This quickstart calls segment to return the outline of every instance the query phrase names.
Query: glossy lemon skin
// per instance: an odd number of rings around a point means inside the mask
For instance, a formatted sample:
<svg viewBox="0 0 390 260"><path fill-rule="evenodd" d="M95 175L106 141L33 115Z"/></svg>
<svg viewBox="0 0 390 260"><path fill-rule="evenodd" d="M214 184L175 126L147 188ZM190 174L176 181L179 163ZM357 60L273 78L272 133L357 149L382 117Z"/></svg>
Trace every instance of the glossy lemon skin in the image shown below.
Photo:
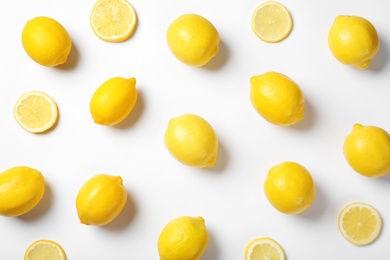
<svg viewBox="0 0 390 260"><path fill-rule="evenodd" d="M164 136L165 145L172 156L180 162L189 166L203 168L213 167L217 159L218 149L218 139L211 125L206 120L199 116L192 114L185 114L170 120Z"/></svg>
<svg viewBox="0 0 390 260"><path fill-rule="evenodd" d="M77 213L81 223L88 225L93 225L100 226L105 225L114 220L122 211L127 201L127 192L123 184L122 178L119 176L115 176L104 174L98 174L89 179L81 188L78 193L76 200Z"/></svg>
<svg viewBox="0 0 390 260"><path fill-rule="evenodd" d="M171 221L164 227L159 236L158 241L158 251L161 260L199 260L207 247L209 239L209 235L205 225L205 220L201 217L182 216Z"/></svg>
<svg viewBox="0 0 390 260"><path fill-rule="evenodd" d="M342 15L336 17L328 33L328 41L330 49L335 58L342 63L356 67L361 69L365 69L369 67L373 58L375 57L379 50L380 46L380 41L376 30L372 23L363 17Z"/></svg>
<svg viewBox="0 0 390 260"><path fill-rule="evenodd" d="M253 106L256 110L264 119L273 124L280 126L287 126L292 125L304 119L305 105L305 101L303 93L298 85L291 79L282 73L276 72L267 72L262 74L253 76L250 79L251 86L250 93L250 99Z"/></svg>
<svg viewBox="0 0 390 260"><path fill-rule="evenodd" d="M383 129L376 126L364 126L360 124L355 124L352 130L345 139L343 149L345 158L351 167L357 172L368 177L382 177L390 172L390 135Z"/></svg>
<svg viewBox="0 0 390 260"><path fill-rule="evenodd" d="M72 48L72 41L66 29L58 22L52 18L43 16L39 16L28 21L22 31L22 44L26 52L30 57L32 59L39 64L44 66L51 67L57 66L65 63Z"/></svg>
<svg viewBox="0 0 390 260"><path fill-rule="evenodd" d="M138 95L136 88L136 78L128 78L114 77L103 83L94 93L90 102L90 112L95 123L106 126L113 126L123 121L132 111L136 103Z"/></svg>
<svg viewBox="0 0 390 260"><path fill-rule="evenodd" d="M0 174L0 215L12 217L23 215L33 209L41 200L44 194L45 186L45 180L42 174L38 170L24 166L16 166L5 171Z"/></svg>
<svg viewBox="0 0 390 260"><path fill-rule="evenodd" d="M293 162L284 162L276 166L272 167L269 171L264 184L264 191L268 200L274 208L285 214L298 214L310 207L314 200L316 192L315 184L309 172L300 164Z"/></svg>
<svg viewBox="0 0 390 260"><path fill-rule="evenodd" d="M198 67L207 64L212 58L216 56L219 50L220 37L218 32L212 23L202 16L195 14L184 14L173 21L169 26L166 33L166 37L169 48L176 58L185 64Z"/></svg>

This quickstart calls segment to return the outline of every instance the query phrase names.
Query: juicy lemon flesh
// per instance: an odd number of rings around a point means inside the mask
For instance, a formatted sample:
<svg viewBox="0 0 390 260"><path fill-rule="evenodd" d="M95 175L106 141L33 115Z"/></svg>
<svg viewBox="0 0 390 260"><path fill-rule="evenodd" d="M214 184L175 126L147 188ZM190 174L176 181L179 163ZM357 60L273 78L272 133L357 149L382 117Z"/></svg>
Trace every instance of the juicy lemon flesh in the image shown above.
<svg viewBox="0 0 390 260"><path fill-rule="evenodd" d="M258 238L253 240L247 245L245 253L245 260L283 260L285 259L285 255L282 247L274 240L270 238L266 237L261 237L263 238Z"/></svg>
<svg viewBox="0 0 390 260"><path fill-rule="evenodd" d="M26 52L34 61L43 66L52 67L66 63L67 59L72 47L71 39L65 28L57 21L49 17L40 16L28 21L22 31L22 43Z"/></svg>
<svg viewBox="0 0 390 260"><path fill-rule="evenodd" d="M114 77L103 83L94 93L90 102L90 112L95 123L107 126L113 126L123 121L132 111L136 103L138 96L136 88L136 78L128 78Z"/></svg>
<svg viewBox="0 0 390 260"><path fill-rule="evenodd" d="M123 184L122 178L119 176L113 176L105 174L98 174L89 179L82 187L79 192L76 199L76 208L80 222L86 225L93 225L100 226L105 225L112 221L122 212L127 200L127 192Z"/></svg>
<svg viewBox="0 0 390 260"><path fill-rule="evenodd" d="M42 92L37 91L33 91L23 94L18 100L15 106L14 111L14 117L21 127L30 132L35 133L41 133L46 131L53 127L57 120L58 116L58 109L56 104L54 100L49 96Z"/></svg>
<svg viewBox="0 0 390 260"><path fill-rule="evenodd" d="M204 119L199 116L192 114L185 114L170 120L164 136L165 145L170 153L175 159L184 164L189 166L201 168L207 168L212 167L216 163L218 150L218 139L211 125Z"/></svg>
<svg viewBox="0 0 390 260"><path fill-rule="evenodd" d="M365 176L377 178L385 175L390 172L390 135L384 130L375 126L363 126L360 124L355 124L350 134L346 138L344 142L344 154L347 161L352 168L357 172Z"/></svg>
<svg viewBox="0 0 390 260"><path fill-rule="evenodd" d="M208 63L212 58L216 56L219 50L220 37L218 32L212 23L202 16L195 14L184 14L172 22L169 26L166 33L166 37L169 48L175 57L182 62L190 66L200 67Z"/></svg>
<svg viewBox="0 0 390 260"><path fill-rule="evenodd" d="M369 67L373 58L375 57L380 47L380 41L376 30L372 23L363 17L355 16L340 15L336 17L328 33L328 41L330 49L335 58L342 63L356 67L360 69L365 69Z"/></svg>
<svg viewBox="0 0 390 260"><path fill-rule="evenodd" d="M262 4L258 6L255 10L252 15L252 29L256 36L263 41L273 43L279 42L285 39L290 33L293 25L291 16L289 12L286 7L279 3L274 1L270 1Z"/></svg>
<svg viewBox="0 0 390 260"><path fill-rule="evenodd" d="M171 221L164 227L159 236L158 241L158 251L161 260L182 260L180 259L196 260L200 259L208 244L209 236L208 232L206 228L204 219L201 217L182 216Z"/></svg>
<svg viewBox="0 0 390 260"><path fill-rule="evenodd" d="M313 202L315 197L316 191L314 182L309 172L300 164L293 162L285 162L273 167L269 171L264 184L264 191L267 198L271 205L279 211L286 214L297 214L302 212L309 208Z"/></svg>
<svg viewBox="0 0 390 260"><path fill-rule="evenodd" d="M38 170L25 166L17 166L8 169L0 174L0 215L11 217L20 216L32 210L41 200L44 194L45 186L45 180L42 174Z"/></svg>
<svg viewBox="0 0 390 260"><path fill-rule="evenodd" d="M130 3L126 0L98 0L95 5L91 13L90 20L90 24L96 36L105 41L112 42L121 42L126 40L131 37L135 30L137 22L137 17L134 9Z"/></svg>
<svg viewBox="0 0 390 260"><path fill-rule="evenodd" d="M379 214L376 209L371 206L367 204L359 203L354 203L345 207L340 214L339 221L339 228L344 238L353 244L358 245L366 245L373 242L378 236L380 232L382 223L381 218Z"/></svg>
<svg viewBox="0 0 390 260"><path fill-rule="evenodd" d="M295 124L304 119L305 105L304 96L301 90L297 84L287 76L277 72L268 72L251 77L250 81L251 85L250 94L250 99L253 106L258 113L266 120L274 125L283 126L287 126Z"/></svg>
<svg viewBox="0 0 390 260"><path fill-rule="evenodd" d="M24 260L40 260L44 259L57 260L66 260L66 255L63 249L59 244L54 241L50 240L37 240L28 247L26 251L24 256Z"/></svg>

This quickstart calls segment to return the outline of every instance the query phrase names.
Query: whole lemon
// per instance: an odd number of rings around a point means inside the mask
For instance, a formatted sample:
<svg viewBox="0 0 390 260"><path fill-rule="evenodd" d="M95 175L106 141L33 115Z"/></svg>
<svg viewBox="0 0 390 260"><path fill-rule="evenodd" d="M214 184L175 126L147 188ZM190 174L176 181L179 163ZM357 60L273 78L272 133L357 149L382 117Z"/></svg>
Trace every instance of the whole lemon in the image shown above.
<svg viewBox="0 0 390 260"><path fill-rule="evenodd" d="M304 105L304 96L301 90L297 84L287 76L277 72L267 72L259 75L252 76L250 80L251 85L250 94L250 99L253 106L256 110L264 119L273 124L283 126L291 125L301 121L304 117L305 106Z"/></svg>
<svg viewBox="0 0 390 260"><path fill-rule="evenodd" d="M114 77L103 83L94 93L90 102L90 112L95 123L107 126L111 126L119 123L127 117L133 109L137 101L136 78L128 78Z"/></svg>
<svg viewBox="0 0 390 260"><path fill-rule="evenodd" d="M199 116L192 114L185 114L170 120L164 136L165 144L172 156L182 163L194 167L205 168L212 167L216 162L218 150L218 142L217 137L211 125L205 120Z"/></svg>
<svg viewBox="0 0 390 260"><path fill-rule="evenodd" d="M314 182L309 172L300 164L293 162L284 162L276 166L272 167L269 171L264 184L265 195L274 208L285 214L298 214L310 207L315 197L316 191Z"/></svg>
<svg viewBox="0 0 390 260"><path fill-rule="evenodd" d="M72 46L71 38L65 28L57 21L49 17L40 16L28 21L22 31L22 44L27 54L36 62L41 65L51 67L63 64L66 62Z"/></svg>
<svg viewBox="0 0 390 260"><path fill-rule="evenodd" d="M169 48L176 58L187 65L194 66L202 66L208 63L218 53L220 40L219 33L212 23L202 16L195 14L184 14L179 17L169 25L166 35L167 41Z"/></svg>
<svg viewBox="0 0 390 260"><path fill-rule="evenodd" d="M200 259L208 244L209 239L209 235L205 225L205 220L201 217L182 216L171 221L164 227L159 236L158 241L158 251L161 260L196 260Z"/></svg>
<svg viewBox="0 0 390 260"><path fill-rule="evenodd" d="M390 135L384 130L375 126L363 126L360 124L355 124L352 130L346 138L344 142L344 146L343 148L345 157L350 166L357 172L365 176L372 177L380 177L389 173L390 171Z"/></svg>
<svg viewBox="0 0 390 260"><path fill-rule="evenodd" d="M355 16L340 15L336 17L328 33L328 41L330 49L333 55L342 63L356 67L361 69L365 69L369 67L372 59L375 57L380 47L380 41L376 30L372 23L363 17Z"/></svg>
<svg viewBox="0 0 390 260"><path fill-rule="evenodd" d="M81 223L88 225L95 225L99 226L107 224L116 218L122 212L127 200L127 192L123 184L122 178L119 176L113 176L105 174L98 174L89 179L80 189L76 199L76 206L79 219Z"/></svg>
<svg viewBox="0 0 390 260"><path fill-rule="evenodd" d="M45 186L45 180L42 174L38 170L24 166L16 166L5 171L0 174L0 215L10 217L19 216L28 212L34 208L41 200L44 194Z"/></svg>

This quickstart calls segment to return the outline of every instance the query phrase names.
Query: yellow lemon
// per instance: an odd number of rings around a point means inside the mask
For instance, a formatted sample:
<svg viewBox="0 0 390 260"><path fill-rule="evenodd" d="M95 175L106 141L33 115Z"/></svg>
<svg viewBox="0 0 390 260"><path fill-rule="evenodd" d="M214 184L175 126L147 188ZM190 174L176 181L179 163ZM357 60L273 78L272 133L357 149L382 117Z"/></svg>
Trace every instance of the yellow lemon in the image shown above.
<svg viewBox="0 0 390 260"><path fill-rule="evenodd" d="M372 59L375 57L380 47L380 41L376 30L372 23L363 17L355 16L340 15L336 17L328 33L328 41L330 49L334 56L342 63L356 67L361 69L365 69L369 67Z"/></svg>
<svg viewBox="0 0 390 260"><path fill-rule="evenodd" d="M283 126L291 125L301 121L304 117L305 106L304 105L304 96L299 86L288 77L278 72L267 72L263 74L251 77L250 81L251 85L250 94L251 103L256 110L264 119L273 124Z"/></svg>
<svg viewBox="0 0 390 260"><path fill-rule="evenodd" d="M346 159L349 164L356 172L369 177L380 177L389 173L390 171L390 135L384 130L375 126L363 126L360 124L355 124L352 130L346 138L344 142L344 154Z"/></svg>
<svg viewBox="0 0 390 260"><path fill-rule="evenodd" d="M290 33L292 29L292 19L290 14L287 8L278 2L274 1L266 1L258 6L254 11L252 15L252 29L256 36L263 41L272 43L279 42L286 38Z"/></svg>
<svg viewBox="0 0 390 260"><path fill-rule="evenodd" d="M274 240L270 238L266 237L261 237L259 238L254 239L246 246L245 253L245 260L285 260L285 254L283 248Z"/></svg>
<svg viewBox="0 0 390 260"><path fill-rule="evenodd" d="M37 170L24 166L17 166L7 170L0 174L0 215L11 217L18 216L26 213L33 209L40 201L44 195L45 185L45 181L43 175Z"/></svg>
<svg viewBox="0 0 390 260"><path fill-rule="evenodd" d="M23 94L17 101L14 108L14 117L18 124L23 128L28 131L32 133L42 133L50 129L54 126L57 121L58 117L58 108L56 103L51 97L44 93L39 91L30 91L30 92Z"/></svg>
<svg viewBox="0 0 390 260"><path fill-rule="evenodd" d="M194 66L202 66L208 63L213 57L217 55L220 41L219 33L212 23L200 15L194 14L184 14L176 19L170 24L166 33L167 41L169 48L176 58L187 65Z"/></svg>
<svg viewBox="0 0 390 260"><path fill-rule="evenodd" d="M126 0L98 0L95 4L90 16L90 24L92 29L96 36L105 41L110 42L121 42L127 40L133 33L135 29L137 22L137 17L134 9L130 3Z"/></svg>
<svg viewBox="0 0 390 260"><path fill-rule="evenodd" d="M304 211L310 207L315 197L316 191L314 182L309 172L300 164L293 162L284 162L276 166L272 167L269 171L264 184L264 188L265 194L270 203L279 211L286 214L297 214Z"/></svg>
<svg viewBox="0 0 390 260"><path fill-rule="evenodd" d="M46 259L55 260L66 260L66 255L62 247L57 242L50 240L42 239L34 242L28 247L26 251L24 256L24 260L42 260Z"/></svg>
<svg viewBox="0 0 390 260"><path fill-rule="evenodd" d="M90 112L95 123L103 125L110 126L117 124L124 120L130 113L134 107L137 101L136 78L128 78L114 77L103 83L94 93L90 102Z"/></svg>
<svg viewBox="0 0 390 260"><path fill-rule="evenodd" d="M22 31L22 44L27 54L36 62L41 65L51 67L63 64L66 62L72 46L71 38L65 28L57 21L49 17L40 16L28 21Z"/></svg>
<svg viewBox="0 0 390 260"><path fill-rule="evenodd" d="M205 220L201 217L182 216L171 221L164 227L159 236L158 241L158 251L161 260L196 260L200 259L208 244L209 239L209 235L205 225Z"/></svg>
<svg viewBox="0 0 390 260"><path fill-rule="evenodd" d="M127 192L123 184L122 178L119 176L113 176L105 174L98 174L89 179L80 189L76 199L76 206L79 219L81 223L88 225L95 225L99 226L107 224L116 218L122 212L127 200Z"/></svg>
<svg viewBox="0 0 390 260"><path fill-rule="evenodd" d="M380 233L382 225L382 220L380 215L376 209L372 206L368 204L359 202L355 202L346 206L340 213L338 219L338 226L341 233L344 238L351 243L359 246L366 245L371 243L377 238Z"/></svg>
<svg viewBox="0 0 390 260"><path fill-rule="evenodd" d="M190 166L203 168L212 167L216 162L218 150L218 142L217 137L211 125L205 120L197 115L189 114L185 114L170 120L164 136L165 144L172 156L182 163Z"/></svg>

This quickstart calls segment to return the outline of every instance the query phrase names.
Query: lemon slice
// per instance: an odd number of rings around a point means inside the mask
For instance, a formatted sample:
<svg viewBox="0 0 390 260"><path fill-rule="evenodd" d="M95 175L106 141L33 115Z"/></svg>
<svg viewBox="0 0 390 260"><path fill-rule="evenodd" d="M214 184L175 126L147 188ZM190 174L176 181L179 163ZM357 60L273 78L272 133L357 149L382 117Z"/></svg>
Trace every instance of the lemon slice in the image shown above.
<svg viewBox="0 0 390 260"><path fill-rule="evenodd" d="M57 106L55 102L51 97L44 93L39 91L32 91L22 95L18 100L14 108L14 117L21 127L30 132L35 133L41 133L46 131L52 127L56 123L58 116L58 110Z"/></svg>
<svg viewBox="0 0 390 260"><path fill-rule="evenodd" d="M263 41L272 43L279 42L286 38L290 34L293 25L291 16L287 8L281 4L275 1L267 1L258 6L254 11L252 17L252 28L255 35Z"/></svg>
<svg viewBox="0 0 390 260"><path fill-rule="evenodd" d="M90 16L90 24L92 28L94 33L101 39L108 42L121 42L129 38L133 33L135 29L137 22L137 17L134 9L130 3L126 0L98 0L94 6Z"/></svg>
<svg viewBox="0 0 390 260"><path fill-rule="evenodd" d="M370 205L364 203L356 202L348 205L343 209L339 215L338 219L338 223L339 229L344 238L353 244L358 246L365 245L373 242L378 236L381 230L382 222L381 218L378 212L375 208Z"/></svg>
<svg viewBox="0 0 390 260"><path fill-rule="evenodd" d="M38 240L34 242L27 248L27 249L24 256L24 260L41 260L45 259L56 260L66 260L66 255L62 247L57 243L51 240Z"/></svg>
<svg viewBox="0 0 390 260"><path fill-rule="evenodd" d="M272 260L285 260L285 255L283 250L281 246L274 240L270 238L266 237L261 237L255 239L248 243L246 247L245 254L245 260L265 260L263 259Z"/></svg>

